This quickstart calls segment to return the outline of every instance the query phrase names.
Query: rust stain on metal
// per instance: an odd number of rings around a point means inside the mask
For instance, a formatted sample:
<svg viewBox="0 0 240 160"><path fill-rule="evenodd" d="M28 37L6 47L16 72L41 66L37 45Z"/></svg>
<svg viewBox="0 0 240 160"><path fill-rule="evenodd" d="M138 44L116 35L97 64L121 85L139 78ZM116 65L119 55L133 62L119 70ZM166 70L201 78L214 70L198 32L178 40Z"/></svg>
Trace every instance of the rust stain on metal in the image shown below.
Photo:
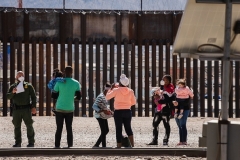
<svg viewBox="0 0 240 160"><path fill-rule="evenodd" d="M18 8L22 8L22 0L18 0Z"/></svg>

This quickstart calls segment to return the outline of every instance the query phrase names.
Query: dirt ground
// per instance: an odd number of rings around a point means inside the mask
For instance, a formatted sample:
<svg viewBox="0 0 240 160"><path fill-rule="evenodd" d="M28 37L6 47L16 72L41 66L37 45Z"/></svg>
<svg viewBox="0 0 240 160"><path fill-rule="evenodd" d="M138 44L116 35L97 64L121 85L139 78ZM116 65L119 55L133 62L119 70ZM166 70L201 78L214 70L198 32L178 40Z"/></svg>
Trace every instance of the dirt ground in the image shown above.
<svg viewBox="0 0 240 160"><path fill-rule="evenodd" d="M155 147L166 148L168 147L173 148L177 147L181 148L185 147L190 148L198 148L198 139L202 134L202 124L205 122L216 118L189 117L187 122L188 132L188 146L175 146L179 141L178 133L178 129L174 119L170 120L171 129L171 133L168 146L162 146L162 140L164 136L164 128L162 122L159 126L160 133L159 136L159 142L158 146L152 146ZM95 118L83 117L74 117L73 122L73 129L74 143L73 147L87 147L91 148L94 144L100 134L100 131L97 120ZM33 117L34 121L35 137L35 147L46 147L50 148L54 147L54 138L56 129L55 118L54 116L46 117L48 116L41 117L37 116ZM146 144L151 141L152 137L152 117L133 117L132 122L132 126L134 135L135 143L135 147L153 147ZM193 159L192 157L162 157L164 156L154 157L149 156L144 156L124 157L112 156L108 157L96 156L76 156L54 157L1 157L0 159L8 160L19 159L50 159L48 160L57 159L82 159L111 160L115 160L119 159L123 160L127 159L142 160L157 160L164 159L162 160ZM0 135L0 148L10 148L14 143L14 130L12 122L12 117L0 117L1 124L0 129L1 134ZM108 119L109 125L109 132L107 136L107 147L116 147L115 128L113 118ZM22 146L26 146L28 142L27 141L26 128L24 124L22 126ZM61 147L67 147L66 136L66 131L64 126L62 137ZM203 159L205 158L193 158L195 159ZM240 119L233 119L239 121Z"/></svg>

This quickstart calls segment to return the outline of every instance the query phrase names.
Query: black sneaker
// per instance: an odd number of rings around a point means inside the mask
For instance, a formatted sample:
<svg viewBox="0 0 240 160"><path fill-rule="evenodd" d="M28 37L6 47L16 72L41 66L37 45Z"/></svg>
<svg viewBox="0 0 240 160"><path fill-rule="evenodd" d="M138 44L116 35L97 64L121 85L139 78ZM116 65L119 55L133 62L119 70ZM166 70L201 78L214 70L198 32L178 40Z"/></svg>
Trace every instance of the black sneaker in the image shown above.
<svg viewBox="0 0 240 160"><path fill-rule="evenodd" d="M158 142L153 140L153 141L148 144L149 145L158 145Z"/></svg>
<svg viewBox="0 0 240 160"><path fill-rule="evenodd" d="M11 147L21 147L21 144L15 144Z"/></svg>
<svg viewBox="0 0 240 160"><path fill-rule="evenodd" d="M168 142L163 142L163 145L168 145Z"/></svg>
<svg viewBox="0 0 240 160"><path fill-rule="evenodd" d="M29 147L34 147L34 144L30 143L26 146Z"/></svg>

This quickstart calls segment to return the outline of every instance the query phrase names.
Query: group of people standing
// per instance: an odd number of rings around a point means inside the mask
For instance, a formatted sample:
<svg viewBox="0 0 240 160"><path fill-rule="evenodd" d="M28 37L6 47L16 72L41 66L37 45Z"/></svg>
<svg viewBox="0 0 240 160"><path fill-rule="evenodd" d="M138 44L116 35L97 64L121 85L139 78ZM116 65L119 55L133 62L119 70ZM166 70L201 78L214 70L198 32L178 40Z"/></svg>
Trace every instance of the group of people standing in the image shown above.
<svg viewBox="0 0 240 160"><path fill-rule="evenodd" d="M152 124L153 126L153 138L151 142L147 145L158 145L158 141L159 125L162 120L164 125L165 131L165 135L163 141L163 145L168 145L168 143L170 135L170 126L169 122L171 117L173 116L179 129L179 143L176 145L187 145L187 129L186 125L190 110L190 99L194 97L193 92L186 84L186 80L185 79L181 79L177 80L176 89L174 86L171 82L172 80L170 75L165 75L160 83L160 87L155 87L152 89L152 93L156 107L156 108Z"/></svg>
<svg viewBox="0 0 240 160"><path fill-rule="evenodd" d="M98 95L92 107L95 111L95 117L99 124L101 130L101 134L93 147L99 147L102 143L102 147L106 147L106 135L109 133L108 118L112 117L114 118L116 133L117 148L121 148L123 135L122 132L122 126L124 126L131 147L134 147L134 139L131 124L132 117L131 106L136 105L136 98L133 90L129 88L129 80L124 73L120 77L119 83L112 83L114 84L107 83L104 85L103 92ZM156 105L156 109L153 120L153 138L149 145L158 145L158 134L160 121L163 121L165 131L165 135L163 141L163 145L168 145L170 134L170 126L169 122L172 115L174 117L179 128L179 133L180 141L178 145L187 145L187 133L186 122L190 111L189 104L189 99L193 97L193 92L186 85L186 81L182 79L178 80L176 89L171 82L171 75L165 75L162 80L159 87L154 88L152 94ZM54 70L53 79L48 84L48 86L51 91L54 102L54 107L53 111L55 115L57 129L55 135L55 148L60 148L61 137L64 121L65 121L67 133L67 139L68 147L73 147L73 136L72 127L74 107L74 100L81 100L81 86L79 82L72 78L73 70L71 66L67 66L63 73L58 70ZM14 147L21 147L22 140L21 137L21 122L23 120L27 128L27 135L29 144L26 147L34 147L35 139L34 141L35 132L34 134L32 114L36 114L36 95L33 86L29 83L24 81L24 74L22 71L18 71L16 76L17 82L11 85L7 94L7 98L11 100L11 104L13 107L13 119L15 142ZM114 99L114 111L111 111L108 105L108 100Z"/></svg>
<svg viewBox="0 0 240 160"><path fill-rule="evenodd" d="M64 79L63 77L58 80L57 76L61 74L59 70L55 70L53 74L53 79L49 83L48 87L50 87L52 94L52 98L56 100L56 103L54 109L55 116L57 129L55 135L55 148L60 148L61 137L64 121L65 121L67 132L67 139L68 147L73 147L73 136L72 127L74 107L74 100L81 100L81 91L80 93L81 88L80 83L76 80L72 78L73 70L71 66L67 66L64 71ZM33 87L30 83L24 81L24 74L22 71L18 71L16 76L17 82L11 85L9 89L7 94L7 98L11 100L11 104L13 107L13 115L12 113L13 119L14 131L15 143L12 147L21 147L22 140L21 133L21 124L23 120L27 128L28 143L27 147L34 147L35 139L34 140L35 133L33 127L33 123L32 114L36 114L36 99L37 99L35 91Z"/></svg>

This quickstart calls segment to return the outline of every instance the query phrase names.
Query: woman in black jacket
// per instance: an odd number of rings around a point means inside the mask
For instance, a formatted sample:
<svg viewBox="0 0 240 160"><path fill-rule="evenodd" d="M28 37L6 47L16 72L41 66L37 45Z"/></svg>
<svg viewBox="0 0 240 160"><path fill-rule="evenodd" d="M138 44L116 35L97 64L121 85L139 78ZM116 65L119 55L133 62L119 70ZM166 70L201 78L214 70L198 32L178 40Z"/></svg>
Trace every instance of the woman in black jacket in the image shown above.
<svg viewBox="0 0 240 160"><path fill-rule="evenodd" d="M165 130L165 135L163 141L163 145L168 145L168 142L170 134L170 123L169 125L170 118L172 114L172 102L173 98L174 88L173 84L171 82L171 77L170 75L167 75L163 76L161 83L160 81L161 89L163 92L164 99L159 101L160 104L166 104L165 108L164 106L161 112L156 112L155 110L154 118L152 123L153 127L153 137L152 142L151 142L147 145L158 145L158 139L159 127L158 127L161 121L163 121L164 126Z"/></svg>

